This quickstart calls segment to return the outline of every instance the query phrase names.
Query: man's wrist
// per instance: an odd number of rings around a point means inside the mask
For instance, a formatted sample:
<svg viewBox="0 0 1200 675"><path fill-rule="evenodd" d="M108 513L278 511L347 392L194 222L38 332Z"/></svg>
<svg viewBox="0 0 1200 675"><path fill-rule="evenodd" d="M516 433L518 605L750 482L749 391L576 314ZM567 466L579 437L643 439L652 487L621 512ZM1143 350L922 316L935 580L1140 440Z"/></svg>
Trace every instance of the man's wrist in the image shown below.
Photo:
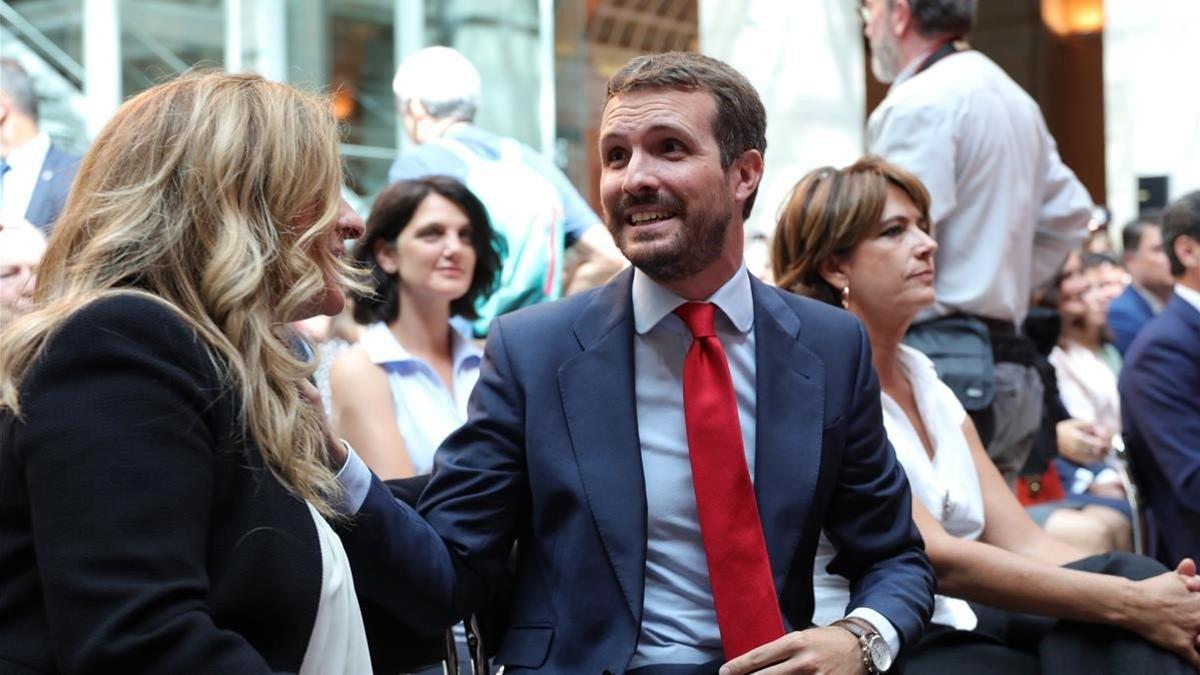
<svg viewBox="0 0 1200 675"><path fill-rule="evenodd" d="M873 624L859 616L849 616L832 622L831 626L841 627L858 639L862 655L862 661L866 672L870 674L886 672L892 665L893 655L890 648Z"/></svg>

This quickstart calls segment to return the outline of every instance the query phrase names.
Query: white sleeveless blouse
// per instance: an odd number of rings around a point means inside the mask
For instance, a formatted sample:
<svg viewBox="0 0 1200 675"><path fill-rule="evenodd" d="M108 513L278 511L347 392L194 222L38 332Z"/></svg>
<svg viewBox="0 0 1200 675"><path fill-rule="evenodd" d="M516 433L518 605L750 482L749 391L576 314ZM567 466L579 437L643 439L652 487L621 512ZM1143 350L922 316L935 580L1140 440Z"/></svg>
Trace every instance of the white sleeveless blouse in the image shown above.
<svg viewBox="0 0 1200 675"><path fill-rule="evenodd" d="M306 652L299 671L300 675L356 675L372 673L371 663L365 629L355 590L349 562L341 541L331 527L312 505L306 503L313 518L320 544L322 560L322 578L320 596L316 618Z"/></svg>
<svg viewBox="0 0 1200 675"><path fill-rule="evenodd" d="M977 540L984 530L984 508L981 488L971 452L961 428L966 416L965 410L950 389L938 379L933 363L922 353L902 344L897 356L902 371L911 384L919 413L934 449L933 459L927 454L916 430L901 407L886 394L882 394L883 417L888 437L907 476L913 495L950 534L961 539ZM825 571L837 551L823 532L814 563L814 622L818 625L826 625L844 616L849 600L848 580ZM973 630L978 619L966 601L937 594L931 621L961 630Z"/></svg>

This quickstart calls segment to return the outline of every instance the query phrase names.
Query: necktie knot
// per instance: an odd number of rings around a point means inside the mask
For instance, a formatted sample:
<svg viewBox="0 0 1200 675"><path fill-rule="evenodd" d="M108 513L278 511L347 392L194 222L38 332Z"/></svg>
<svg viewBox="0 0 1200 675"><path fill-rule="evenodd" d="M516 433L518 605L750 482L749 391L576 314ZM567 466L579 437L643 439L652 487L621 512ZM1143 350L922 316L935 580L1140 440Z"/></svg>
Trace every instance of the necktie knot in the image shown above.
<svg viewBox="0 0 1200 675"><path fill-rule="evenodd" d="M688 302L675 309L674 313L682 319L696 339L715 336L715 305L707 302Z"/></svg>

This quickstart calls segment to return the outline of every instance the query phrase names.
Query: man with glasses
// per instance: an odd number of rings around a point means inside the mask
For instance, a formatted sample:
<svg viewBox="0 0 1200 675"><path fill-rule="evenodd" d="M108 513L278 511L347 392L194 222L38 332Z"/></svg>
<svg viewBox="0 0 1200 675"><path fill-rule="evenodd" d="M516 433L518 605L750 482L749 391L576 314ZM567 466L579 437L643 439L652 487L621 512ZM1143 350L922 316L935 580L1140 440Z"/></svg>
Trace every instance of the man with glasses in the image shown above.
<svg viewBox="0 0 1200 675"><path fill-rule="evenodd" d="M1011 484L1028 455L1041 419L1044 386L1032 364L1038 354L1021 330L1032 290L1051 281L1067 254L1084 240L1092 202L1085 188L1062 161L1036 102L991 60L965 44L975 13L975 0L864 0L859 9L871 50L872 72L879 81L892 84L886 97L868 119L868 150L914 173L928 189L932 199L930 211L938 241L936 290L938 302L918 318L907 340L933 358L941 375L971 414L994 462Z"/></svg>

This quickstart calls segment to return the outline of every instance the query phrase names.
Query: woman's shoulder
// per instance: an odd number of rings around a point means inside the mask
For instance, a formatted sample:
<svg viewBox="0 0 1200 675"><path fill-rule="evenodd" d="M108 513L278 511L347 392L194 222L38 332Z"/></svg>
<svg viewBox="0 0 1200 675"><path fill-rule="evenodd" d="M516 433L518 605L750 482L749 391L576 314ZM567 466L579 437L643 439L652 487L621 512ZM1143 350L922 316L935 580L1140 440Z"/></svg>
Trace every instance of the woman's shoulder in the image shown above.
<svg viewBox="0 0 1200 675"><path fill-rule="evenodd" d="M43 353L43 359L67 356L76 357L90 357L101 353L138 351L176 361L181 365L197 360L207 363L206 351L198 335L181 311L165 301L142 292L121 292L100 297L75 310L50 335Z"/></svg>

